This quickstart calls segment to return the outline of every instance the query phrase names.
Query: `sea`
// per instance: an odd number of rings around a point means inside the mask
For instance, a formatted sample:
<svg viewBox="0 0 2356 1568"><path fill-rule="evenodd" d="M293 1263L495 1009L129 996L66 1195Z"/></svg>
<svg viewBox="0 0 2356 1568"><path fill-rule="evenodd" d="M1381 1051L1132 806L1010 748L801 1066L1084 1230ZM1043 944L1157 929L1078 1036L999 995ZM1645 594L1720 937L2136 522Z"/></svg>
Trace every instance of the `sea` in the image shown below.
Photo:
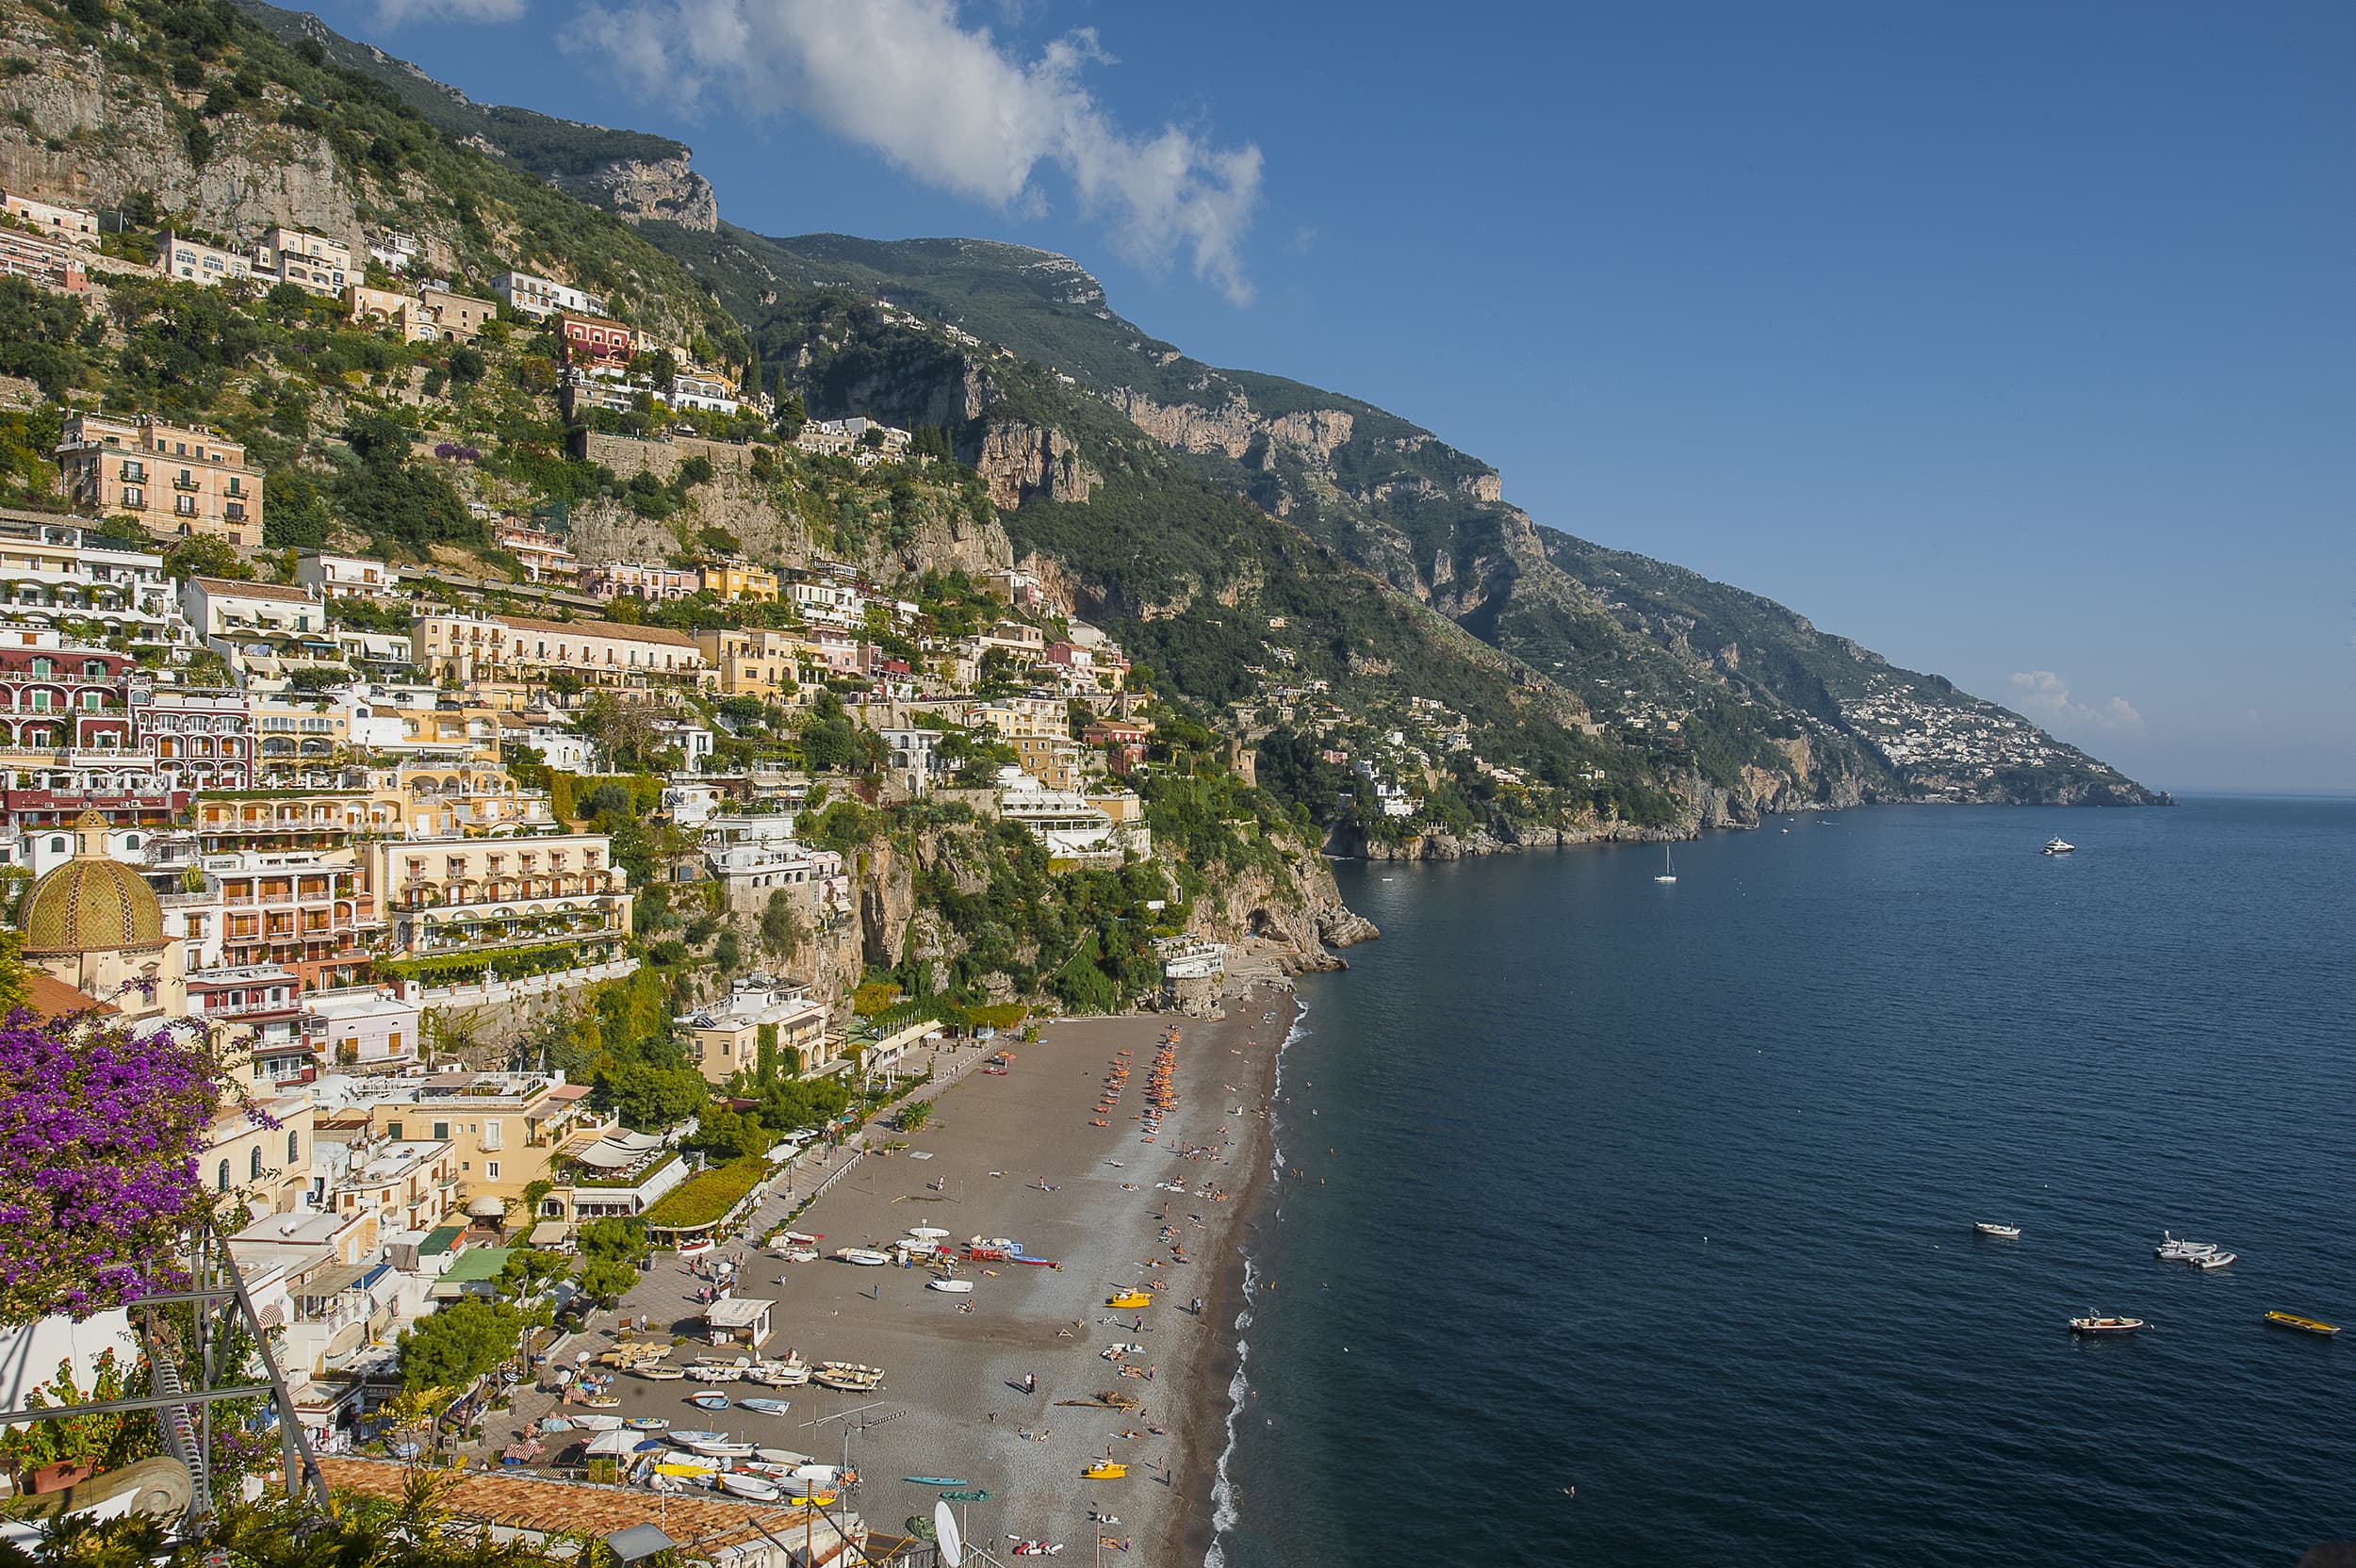
<svg viewBox="0 0 2356 1568"><path fill-rule="evenodd" d="M1342 894L1384 931L1343 973L1314 978L1280 1070L1275 1196L1249 1242L1249 1303L1212 1560L1228 1568L1406 1564L2292 1564L2316 1542L2356 1539L2356 800L2212 799L2145 810L1884 808L1790 818L1676 846L1672 886L1659 846L1572 849L1439 864L1340 864ZM2212 1273L2154 1259L2163 1231L2227 1247L2238 1261ZM2077 1338L2066 1321L2089 1311L2148 1319L2132 1338ZM2337 1342L2263 1326L2268 1309L2349 1324ZM1976 1220L2020 1225L2017 1242L1975 1236ZM2078 845L2067 858L2037 853L2057 833Z"/></svg>

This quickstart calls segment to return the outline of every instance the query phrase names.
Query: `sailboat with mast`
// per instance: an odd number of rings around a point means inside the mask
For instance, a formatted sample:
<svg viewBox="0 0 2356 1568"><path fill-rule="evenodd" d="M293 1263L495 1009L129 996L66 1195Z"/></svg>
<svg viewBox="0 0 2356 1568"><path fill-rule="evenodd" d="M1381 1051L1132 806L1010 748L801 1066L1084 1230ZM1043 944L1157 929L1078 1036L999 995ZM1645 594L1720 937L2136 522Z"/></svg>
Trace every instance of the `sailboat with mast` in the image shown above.
<svg viewBox="0 0 2356 1568"><path fill-rule="evenodd" d="M1678 880L1675 873L1669 845L1664 842L1664 868L1662 873L1656 875L1653 879L1658 884L1674 884Z"/></svg>

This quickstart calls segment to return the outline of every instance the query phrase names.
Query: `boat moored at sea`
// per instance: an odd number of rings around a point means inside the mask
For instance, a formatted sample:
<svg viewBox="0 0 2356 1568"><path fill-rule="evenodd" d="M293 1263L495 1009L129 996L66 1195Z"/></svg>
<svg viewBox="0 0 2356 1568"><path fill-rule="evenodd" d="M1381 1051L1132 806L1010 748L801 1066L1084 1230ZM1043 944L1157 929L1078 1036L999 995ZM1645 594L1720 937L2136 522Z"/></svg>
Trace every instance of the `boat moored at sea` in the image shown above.
<svg viewBox="0 0 2356 1568"><path fill-rule="evenodd" d="M2269 1326L2327 1337L2335 1335L2341 1331L2339 1326L2304 1316L2275 1311L2267 1311L2262 1320Z"/></svg>
<svg viewBox="0 0 2356 1568"><path fill-rule="evenodd" d="M2162 1242L2155 1247L2155 1257L2165 1261L2188 1261L2209 1255L2220 1250L2216 1244L2192 1241L2174 1237L2171 1233L2164 1232Z"/></svg>
<svg viewBox="0 0 2356 1568"><path fill-rule="evenodd" d="M2046 856L2062 856L2073 853L2075 846L2056 835L2048 841L2042 847L2040 853Z"/></svg>
<svg viewBox="0 0 2356 1568"><path fill-rule="evenodd" d="M2120 1334L2135 1332L2148 1326L2145 1319L2122 1316L2099 1316L2090 1315L2070 1318L2070 1329L2076 1334Z"/></svg>
<svg viewBox="0 0 2356 1568"><path fill-rule="evenodd" d="M1993 1222L1974 1222L1973 1228L1976 1233L2003 1239L2019 1239L2021 1234L2021 1227Z"/></svg>
<svg viewBox="0 0 2356 1568"><path fill-rule="evenodd" d="M2184 1260L2196 1269L2210 1270L2225 1267L2236 1261L2237 1254L2228 1251L2213 1251Z"/></svg>

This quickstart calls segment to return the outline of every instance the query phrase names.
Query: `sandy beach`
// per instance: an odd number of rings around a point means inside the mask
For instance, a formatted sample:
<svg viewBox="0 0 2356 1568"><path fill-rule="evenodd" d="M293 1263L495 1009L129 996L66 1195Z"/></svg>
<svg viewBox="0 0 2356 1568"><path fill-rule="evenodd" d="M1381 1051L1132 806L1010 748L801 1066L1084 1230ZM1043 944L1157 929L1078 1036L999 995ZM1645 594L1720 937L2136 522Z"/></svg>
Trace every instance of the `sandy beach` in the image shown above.
<svg viewBox="0 0 2356 1568"><path fill-rule="evenodd" d="M929 1516L941 1487L912 1484L904 1476L956 1478L990 1498L962 1506L968 1536L1004 1555L1011 1538L1046 1540L1092 1560L1099 1535L1130 1544L1104 1557L1125 1563L1201 1563L1211 1540L1211 1492L1224 1434L1242 1273L1237 1246L1268 1168L1268 1112L1277 1054L1295 1015L1284 983L1236 980L1221 1021L1156 1015L1048 1022L1004 1076L974 1073L939 1092L931 1122L895 1153L871 1153L793 1223L823 1237L821 1262L788 1266L748 1233L722 1250L744 1259L735 1295L776 1301L768 1354L859 1362L886 1368L883 1390L872 1395L723 1384L725 1393L772 1395L791 1401L784 1415L701 1412L685 1402L699 1384L617 1379L622 1415L654 1414L840 1462L850 1425L852 1461L864 1481L853 1504L874 1528L896 1532L910 1516ZM885 1245L921 1225L940 1226L955 1239L1007 1237L1058 1268L995 1261L958 1266L971 1295L934 1292L929 1269L855 1266L831 1256L840 1246ZM696 1281L680 1261L664 1254L624 1306L681 1335L697 1331ZM1171 1059L1177 1102L1150 1142L1140 1123L1160 1037L1174 1024L1181 1033ZM604 1315L563 1354L613 1343L612 1315ZM1104 1390L1142 1401L1136 1410L1064 1405ZM1084 1480L1083 1468L1107 1456L1131 1467L1123 1479ZM1106 1298L1125 1289L1149 1289L1153 1306L1115 1312ZM1129 1070L1118 1104L1100 1112L1114 1066Z"/></svg>

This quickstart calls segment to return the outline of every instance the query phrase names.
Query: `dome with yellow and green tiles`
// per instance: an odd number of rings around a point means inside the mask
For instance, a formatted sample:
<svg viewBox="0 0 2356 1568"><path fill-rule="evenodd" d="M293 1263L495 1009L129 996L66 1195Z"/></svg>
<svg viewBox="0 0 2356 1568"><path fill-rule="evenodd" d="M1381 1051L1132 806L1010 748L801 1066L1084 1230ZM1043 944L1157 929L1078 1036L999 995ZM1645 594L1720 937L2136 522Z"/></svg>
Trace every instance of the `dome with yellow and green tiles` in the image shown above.
<svg viewBox="0 0 2356 1568"><path fill-rule="evenodd" d="M76 822L77 848L74 858L39 877L26 895L22 920L27 957L101 952L130 952L161 947L166 941L160 900L137 871L109 858L106 852L106 819L92 809Z"/></svg>

